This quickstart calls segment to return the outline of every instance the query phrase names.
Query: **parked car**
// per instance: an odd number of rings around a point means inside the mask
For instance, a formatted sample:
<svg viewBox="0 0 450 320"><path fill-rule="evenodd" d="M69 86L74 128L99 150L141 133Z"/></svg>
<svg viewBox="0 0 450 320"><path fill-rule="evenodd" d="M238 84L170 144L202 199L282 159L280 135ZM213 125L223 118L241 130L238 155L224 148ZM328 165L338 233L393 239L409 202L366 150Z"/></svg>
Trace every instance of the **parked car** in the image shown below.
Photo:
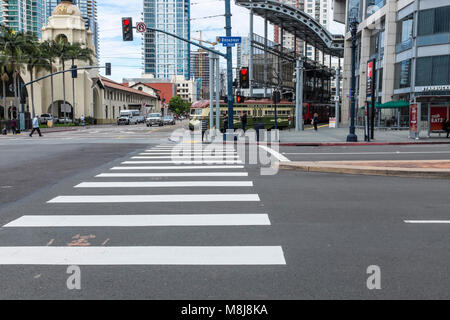
<svg viewBox="0 0 450 320"><path fill-rule="evenodd" d="M173 116L165 116L163 119L164 126L165 125L175 125L175 120Z"/></svg>
<svg viewBox="0 0 450 320"><path fill-rule="evenodd" d="M134 115L132 111L128 110L122 110L118 119L117 122L118 125L124 125L137 124L138 122L138 117Z"/></svg>
<svg viewBox="0 0 450 320"><path fill-rule="evenodd" d="M159 113L152 113L147 117L146 122L147 127L153 126L154 125L163 126L164 124L164 122L161 114Z"/></svg>
<svg viewBox="0 0 450 320"><path fill-rule="evenodd" d="M144 116L138 116L137 119L137 123L145 123L146 117Z"/></svg>
<svg viewBox="0 0 450 320"><path fill-rule="evenodd" d="M53 120L53 121L54 124L58 123L58 119L53 117L51 114L42 114L39 118L39 123L45 125L46 125L48 121Z"/></svg>

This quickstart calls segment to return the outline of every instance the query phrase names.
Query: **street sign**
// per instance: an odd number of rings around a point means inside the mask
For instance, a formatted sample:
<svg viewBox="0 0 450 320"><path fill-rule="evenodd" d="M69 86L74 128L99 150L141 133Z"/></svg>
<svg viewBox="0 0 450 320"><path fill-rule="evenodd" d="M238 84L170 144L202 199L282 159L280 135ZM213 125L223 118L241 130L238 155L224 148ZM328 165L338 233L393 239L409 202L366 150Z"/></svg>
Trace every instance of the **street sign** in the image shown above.
<svg viewBox="0 0 450 320"><path fill-rule="evenodd" d="M139 33L145 33L147 29L147 27L145 23L144 22L141 22L137 23L136 27L136 31Z"/></svg>
<svg viewBox="0 0 450 320"><path fill-rule="evenodd" d="M225 47L235 47L235 43L222 43L222 46Z"/></svg>
<svg viewBox="0 0 450 320"><path fill-rule="evenodd" d="M220 37L216 38L220 41L217 41L223 44L240 44L242 41L242 37Z"/></svg>

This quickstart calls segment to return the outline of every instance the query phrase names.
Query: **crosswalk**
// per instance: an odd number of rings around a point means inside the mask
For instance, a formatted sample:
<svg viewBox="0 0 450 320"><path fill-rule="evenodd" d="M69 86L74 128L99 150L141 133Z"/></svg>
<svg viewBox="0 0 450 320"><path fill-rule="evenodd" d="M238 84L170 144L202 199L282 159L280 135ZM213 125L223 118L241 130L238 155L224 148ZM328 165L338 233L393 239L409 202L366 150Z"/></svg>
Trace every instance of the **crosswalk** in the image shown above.
<svg viewBox="0 0 450 320"><path fill-rule="evenodd" d="M46 202L45 206L56 206L67 209L67 215L63 212L52 215L25 215L4 225L2 229L20 232L21 229L40 230L40 228L108 228L112 227L129 228L130 235L135 232L147 232L153 228L203 228L270 227L271 223L268 212L245 213L246 206L261 202L259 195L250 191L254 189L254 184L235 150L229 149L212 153L196 146L192 151L179 153L183 156L172 158L174 145L167 144L148 149L140 154L109 168L109 172L101 172L93 176L93 181L81 181L72 187L73 193L58 195ZM242 245L238 243L232 246L233 238L222 246L206 244L193 246L183 245L182 240L178 245L158 246L141 245L125 246L20 246L0 247L0 265L206 265L247 265L251 266L264 265L287 265L281 245ZM132 208L127 212L98 213L95 209L102 204L112 204L134 206L147 203L162 206L180 204L181 208L187 205L202 206L206 204L227 205L234 203L242 204L240 212L232 212L235 207L229 206L230 212L210 212L201 214L181 212L179 205L172 213L150 212L143 214L134 214ZM72 214L78 205L91 206L88 213Z"/></svg>

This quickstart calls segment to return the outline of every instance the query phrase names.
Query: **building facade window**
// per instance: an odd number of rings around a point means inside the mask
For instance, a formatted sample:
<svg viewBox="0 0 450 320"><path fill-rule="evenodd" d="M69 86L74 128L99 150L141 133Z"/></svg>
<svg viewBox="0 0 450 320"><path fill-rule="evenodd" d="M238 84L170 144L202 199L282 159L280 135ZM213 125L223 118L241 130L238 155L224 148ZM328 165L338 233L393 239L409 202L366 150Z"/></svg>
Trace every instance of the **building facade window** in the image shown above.
<svg viewBox="0 0 450 320"><path fill-rule="evenodd" d="M367 0L366 5L366 17L368 17L370 16L379 10L385 5L386 1L384 0Z"/></svg>
<svg viewBox="0 0 450 320"><path fill-rule="evenodd" d="M447 7L442 7L419 11L418 35L421 36L450 32L450 6L445 6Z"/></svg>
<svg viewBox="0 0 450 320"><path fill-rule="evenodd" d="M398 22L397 23L396 47L396 51L397 53L412 48L413 38L413 16L411 15L406 18Z"/></svg>
<svg viewBox="0 0 450 320"><path fill-rule="evenodd" d="M409 59L396 64L395 65L394 89L406 88L410 87L411 83L410 79L411 77L411 60Z"/></svg>
<svg viewBox="0 0 450 320"><path fill-rule="evenodd" d="M416 86L446 85L450 83L450 55L445 55L441 56L426 57L418 58L416 62Z"/></svg>

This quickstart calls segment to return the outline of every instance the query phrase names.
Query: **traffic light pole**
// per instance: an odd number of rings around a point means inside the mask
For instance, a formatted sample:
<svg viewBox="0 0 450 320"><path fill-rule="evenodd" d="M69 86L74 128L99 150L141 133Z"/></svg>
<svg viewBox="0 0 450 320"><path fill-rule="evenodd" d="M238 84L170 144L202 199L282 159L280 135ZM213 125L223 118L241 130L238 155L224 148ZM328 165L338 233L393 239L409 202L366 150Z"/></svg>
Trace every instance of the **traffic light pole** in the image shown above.
<svg viewBox="0 0 450 320"><path fill-rule="evenodd" d="M304 131L303 110L303 62L302 58L299 58L296 63L296 124L295 129L297 132L301 130Z"/></svg>
<svg viewBox="0 0 450 320"><path fill-rule="evenodd" d="M227 62L227 75L228 109L228 128L232 131L234 128L234 121L233 98L233 83L232 76L233 78L232 57L232 48L227 46L227 52L226 56ZM225 0L225 4L226 36L231 38L231 0Z"/></svg>

